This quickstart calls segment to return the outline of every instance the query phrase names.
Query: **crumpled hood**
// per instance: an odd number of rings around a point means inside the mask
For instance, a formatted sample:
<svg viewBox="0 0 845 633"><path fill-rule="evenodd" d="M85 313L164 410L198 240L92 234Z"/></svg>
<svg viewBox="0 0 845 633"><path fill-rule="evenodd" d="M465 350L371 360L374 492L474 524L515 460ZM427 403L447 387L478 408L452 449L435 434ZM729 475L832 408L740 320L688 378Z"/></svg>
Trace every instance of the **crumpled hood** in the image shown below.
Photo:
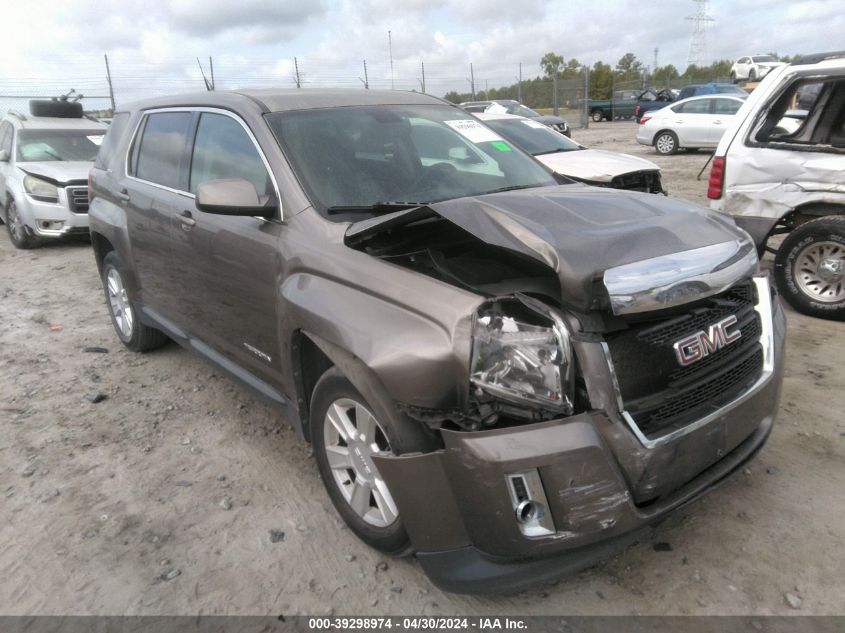
<svg viewBox="0 0 845 633"><path fill-rule="evenodd" d="M652 162L635 156L603 150L585 149L536 156L537 159L557 173L582 180L601 182L610 182L614 177L634 172L647 171L659 171L659 167Z"/></svg>
<svg viewBox="0 0 845 633"><path fill-rule="evenodd" d="M748 241L747 234L736 226L730 217L678 199L641 193L571 184L456 199L427 205L432 210L485 242L519 252L545 263L556 272L560 280L563 302L582 310L595 309L606 296L600 284L605 269L660 256L736 240Z"/></svg>
<svg viewBox="0 0 845 633"><path fill-rule="evenodd" d="M26 173L35 176L41 177L56 184L65 184L74 181L87 181L89 171L93 166L93 162L83 161L45 161L43 162L26 162L18 163L18 167Z"/></svg>

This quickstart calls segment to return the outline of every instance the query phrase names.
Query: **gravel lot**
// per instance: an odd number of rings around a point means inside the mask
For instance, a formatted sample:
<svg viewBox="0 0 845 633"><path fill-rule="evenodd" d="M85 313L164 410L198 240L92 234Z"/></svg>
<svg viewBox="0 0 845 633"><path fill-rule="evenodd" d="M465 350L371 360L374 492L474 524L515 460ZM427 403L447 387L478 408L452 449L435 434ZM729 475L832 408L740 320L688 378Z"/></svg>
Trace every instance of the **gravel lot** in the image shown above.
<svg viewBox="0 0 845 633"><path fill-rule="evenodd" d="M413 559L391 560L371 551L344 528L327 499L307 446L259 401L174 344L142 357L123 350L111 328L90 247L83 243L57 244L29 252L13 250L3 230L0 240L0 483L4 519L0 527L0 612L4 614L423 614L845 614L845 433L841 325L789 313L788 365L778 425L762 454L746 471L698 503L684 509L622 555L585 572L517 596L469 597L444 594L431 585ZM694 179L707 157L704 152L663 158L634 142L635 123L616 121L573 132L586 145L646 156L661 165L670 194L704 204L705 183Z"/></svg>

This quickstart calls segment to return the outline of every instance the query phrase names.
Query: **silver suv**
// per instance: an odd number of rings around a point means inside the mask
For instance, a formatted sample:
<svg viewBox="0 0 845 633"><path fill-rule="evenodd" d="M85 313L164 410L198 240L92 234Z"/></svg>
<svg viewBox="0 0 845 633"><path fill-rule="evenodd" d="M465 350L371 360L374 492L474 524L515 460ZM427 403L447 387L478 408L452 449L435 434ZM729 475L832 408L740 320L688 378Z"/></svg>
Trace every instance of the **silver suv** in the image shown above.
<svg viewBox="0 0 845 633"><path fill-rule="evenodd" d="M10 111L0 122L0 217L6 224L11 241L17 248L26 249L38 246L42 241L77 234L88 235L88 199L87 178L108 125L83 117L81 104L61 101L32 101L30 105L30 116Z"/></svg>

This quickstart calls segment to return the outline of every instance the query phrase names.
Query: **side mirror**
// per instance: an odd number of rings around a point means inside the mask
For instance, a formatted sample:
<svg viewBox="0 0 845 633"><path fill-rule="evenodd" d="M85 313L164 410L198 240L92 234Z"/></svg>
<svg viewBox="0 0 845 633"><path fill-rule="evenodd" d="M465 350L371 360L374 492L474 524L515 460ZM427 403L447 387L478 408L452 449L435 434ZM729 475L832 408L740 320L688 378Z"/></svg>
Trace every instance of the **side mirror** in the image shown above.
<svg viewBox="0 0 845 633"><path fill-rule="evenodd" d="M250 216L269 217L275 214L277 210L277 204L264 204L260 199L253 183L243 178L209 180L199 185L196 197L196 206L198 210L213 214L237 216Z"/></svg>
<svg viewBox="0 0 845 633"><path fill-rule="evenodd" d="M9 150L3 149L1 150L0 151L0 162L8 162L10 161L10 157L8 151Z"/></svg>

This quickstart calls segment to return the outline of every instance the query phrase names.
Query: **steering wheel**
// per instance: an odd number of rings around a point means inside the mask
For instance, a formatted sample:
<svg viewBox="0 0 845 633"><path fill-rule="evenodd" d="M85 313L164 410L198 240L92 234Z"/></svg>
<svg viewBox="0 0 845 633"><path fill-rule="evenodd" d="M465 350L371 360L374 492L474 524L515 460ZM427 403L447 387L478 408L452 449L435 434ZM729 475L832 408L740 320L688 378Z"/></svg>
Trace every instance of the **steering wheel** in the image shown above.
<svg viewBox="0 0 845 633"><path fill-rule="evenodd" d="M448 163L438 163L423 169L423 173L408 187L411 192L425 191L433 187L441 178L450 179L453 174L457 173L457 169L452 165Z"/></svg>

